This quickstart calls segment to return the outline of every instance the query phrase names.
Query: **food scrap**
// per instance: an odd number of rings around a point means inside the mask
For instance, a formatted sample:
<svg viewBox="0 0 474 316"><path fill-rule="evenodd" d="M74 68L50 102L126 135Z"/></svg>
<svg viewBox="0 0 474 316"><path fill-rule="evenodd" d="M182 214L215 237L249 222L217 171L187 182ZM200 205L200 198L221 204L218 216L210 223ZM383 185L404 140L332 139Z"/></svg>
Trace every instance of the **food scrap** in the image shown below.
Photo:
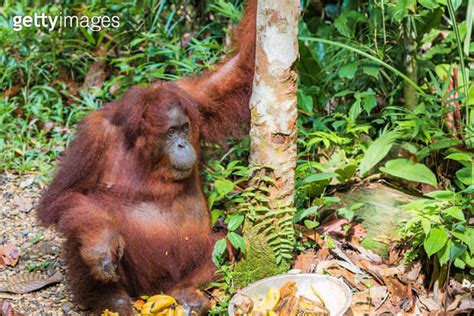
<svg viewBox="0 0 474 316"><path fill-rule="evenodd" d="M317 299L311 299L302 295L298 297L296 294L298 289L295 281L288 281L279 289L275 287L270 287L265 298L260 304L256 304L252 298L240 293L236 294L234 301L234 311L235 315L240 316L248 315L249 316L294 316L302 314L304 315L323 316L330 315L329 310L326 308L324 303L314 286L311 286L311 290Z"/></svg>
<svg viewBox="0 0 474 316"><path fill-rule="evenodd" d="M140 311L140 315L145 316L184 316L184 310L182 306L178 304L174 298L170 296L166 295L154 295L149 298L146 303L142 305Z"/></svg>
<svg viewBox="0 0 474 316"><path fill-rule="evenodd" d="M173 297L166 295L156 295L149 297L146 301L142 300L138 300L133 307L141 313L135 315L137 316L184 316L185 314L183 306L179 305ZM114 312L107 309L100 316L119 316L119 313Z"/></svg>

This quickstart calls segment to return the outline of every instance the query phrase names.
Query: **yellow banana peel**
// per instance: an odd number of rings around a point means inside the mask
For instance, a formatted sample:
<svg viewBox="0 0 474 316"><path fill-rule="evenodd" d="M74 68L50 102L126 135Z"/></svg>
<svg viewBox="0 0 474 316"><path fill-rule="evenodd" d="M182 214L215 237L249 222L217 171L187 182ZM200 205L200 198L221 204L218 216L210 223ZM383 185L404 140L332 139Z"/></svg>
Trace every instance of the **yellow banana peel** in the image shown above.
<svg viewBox="0 0 474 316"><path fill-rule="evenodd" d="M262 304L258 305L255 309L255 311L260 312L266 312L270 311L274 309L278 303L280 298L280 292L278 288L274 287L270 287L268 290L267 295L265 299Z"/></svg>

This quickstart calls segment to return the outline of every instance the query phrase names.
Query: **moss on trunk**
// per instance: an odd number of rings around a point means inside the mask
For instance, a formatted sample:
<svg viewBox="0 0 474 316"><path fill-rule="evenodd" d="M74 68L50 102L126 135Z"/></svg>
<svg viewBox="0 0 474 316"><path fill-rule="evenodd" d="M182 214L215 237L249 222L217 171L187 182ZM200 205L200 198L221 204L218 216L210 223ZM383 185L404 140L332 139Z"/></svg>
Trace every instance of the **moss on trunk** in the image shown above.
<svg viewBox="0 0 474 316"><path fill-rule="evenodd" d="M243 233L247 251L245 258L235 264L234 269L235 274L234 281L236 286L240 288L266 277L283 273L289 270L290 264L286 262L277 265L275 255L269 246L263 234L259 234L257 228L248 221L245 222Z"/></svg>

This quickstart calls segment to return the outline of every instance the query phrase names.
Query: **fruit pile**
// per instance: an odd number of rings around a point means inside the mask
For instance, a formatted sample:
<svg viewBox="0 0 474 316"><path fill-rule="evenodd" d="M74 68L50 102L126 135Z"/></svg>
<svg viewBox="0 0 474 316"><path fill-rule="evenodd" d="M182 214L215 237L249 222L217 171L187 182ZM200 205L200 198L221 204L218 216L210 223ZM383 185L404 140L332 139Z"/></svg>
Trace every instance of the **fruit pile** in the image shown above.
<svg viewBox="0 0 474 316"><path fill-rule="evenodd" d="M185 316L184 308L176 302L176 301L173 297L166 295L155 295L150 297L145 301L141 300L137 301L134 305L135 308L141 312L135 316ZM107 309L103 312L101 316L119 316L119 314L114 312Z"/></svg>
<svg viewBox="0 0 474 316"><path fill-rule="evenodd" d="M296 296L297 288L295 281L290 281L286 283L279 289L275 287L270 287L264 300L259 304L255 306L254 301L249 297L239 292L234 299L234 312L236 316L291 316L302 315L323 316L330 315L329 311L313 286L311 286L312 291L316 298L316 300L310 299L302 295L300 296Z"/></svg>
<svg viewBox="0 0 474 316"><path fill-rule="evenodd" d="M181 305L177 304L176 300L172 297L167 295L154 295L149 298L146 302L140 309L140 315L145 316L183 316L185 315L183 307Z"/></svg>

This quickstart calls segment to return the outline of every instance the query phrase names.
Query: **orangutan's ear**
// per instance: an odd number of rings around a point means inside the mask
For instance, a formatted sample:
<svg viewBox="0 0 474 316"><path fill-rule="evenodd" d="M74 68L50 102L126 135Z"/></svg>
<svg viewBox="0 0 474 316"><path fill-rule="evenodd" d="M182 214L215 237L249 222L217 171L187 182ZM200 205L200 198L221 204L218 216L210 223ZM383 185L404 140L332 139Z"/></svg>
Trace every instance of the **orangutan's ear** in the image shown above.
<svg viewBox="0 0 474 316"><path fill-rule="evenodd" d="M123 127L124 135L126 140L127 146L132 147L142 132L144 121L144 116L147 109L153 100L153 89L151 88L133 87L129 92L125 94L119 102L120 110L116 112L117 117L114 117L114 121Z"/></svg>

